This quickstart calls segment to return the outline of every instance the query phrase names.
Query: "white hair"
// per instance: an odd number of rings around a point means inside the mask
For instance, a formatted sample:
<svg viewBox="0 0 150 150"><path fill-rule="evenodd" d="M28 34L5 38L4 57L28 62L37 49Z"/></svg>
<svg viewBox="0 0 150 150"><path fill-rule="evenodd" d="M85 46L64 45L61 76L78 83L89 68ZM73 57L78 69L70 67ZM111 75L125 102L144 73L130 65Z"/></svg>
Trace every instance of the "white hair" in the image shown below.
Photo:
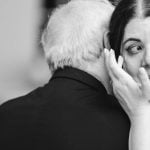
<svg viewBox="0 0 150 150"><path fill-rule="evenodd" d="M51 70L53 71L60 67L68 66L77 67L83 65L100 57L102 47L102 37L105 30L108 29L108 25L110 17L114 8L107 0L72 0L66 4L56 8L49 19L47 26L42 35L42 40L41 40L45 54Z"/></svg>

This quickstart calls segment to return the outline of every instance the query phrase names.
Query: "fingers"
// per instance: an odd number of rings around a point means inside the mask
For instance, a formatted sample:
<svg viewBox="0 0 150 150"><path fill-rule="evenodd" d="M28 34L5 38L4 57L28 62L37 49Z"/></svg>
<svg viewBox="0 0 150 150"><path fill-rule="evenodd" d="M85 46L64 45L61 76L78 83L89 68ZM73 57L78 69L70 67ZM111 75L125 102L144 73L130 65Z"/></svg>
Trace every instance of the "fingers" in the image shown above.
<svg viewBox="0 0 150 150"><path fill-rule="evenodd" d="M108 49L104 49L105 60L105 64L110 77L113 79L114 78L110 68L110 66L109 63L110 65L109 59L110 51L109 53Z"/></svg>
<svg viewBox="0 0 150 150"><path fill-rule="evenodd" d="M121 71L119 66L116 61L115 55L113 50L110 50L109 61L109 66L111 67L109 67L112 73L115 77L115 78L119 79L120 75L121 75Z"/></svg>
<svg viewBox="0 0 150 150"><path fill-rule="evenodd" d="M150 87L150 83L148 75L146 71L142 66L139 70L139 74L138 75L141 82L142 89L145 91L146 89Z"/></svg>
<svg viewBox="0 0 150 150"><path fill-rule="evenodd" d="M117 79L123 78L128 76L128 75L122 68L123 63L123 59L121 55L118 59L118 64L115 57L114 51L112 50L109 52L106 48L105 50L106 64L110 77L114 79L114 78Z"/></svg>
<svg viewBox="0 0 150 150"><path fill-rule="evenodd" d="M121 56L119 56L118 61L118 65L121 69L123 65L123 57Z"/></svg>

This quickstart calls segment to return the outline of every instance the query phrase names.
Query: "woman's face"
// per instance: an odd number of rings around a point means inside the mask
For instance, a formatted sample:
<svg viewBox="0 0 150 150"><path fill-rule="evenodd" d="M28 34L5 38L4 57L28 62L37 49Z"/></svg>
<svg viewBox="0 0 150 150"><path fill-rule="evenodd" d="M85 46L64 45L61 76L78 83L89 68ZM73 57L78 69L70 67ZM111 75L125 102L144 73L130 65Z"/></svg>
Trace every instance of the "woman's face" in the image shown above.
<svg viewBox="0 0 150 150"><path fill-rule="evenodd" d="M126 71L137 81L139 81L138 76L138 71L140 67L144 67L146 70L150 79L150 17L148 17L144 19L135 18L130 21L126 26L124 35L121 48L121 53L124 59L124 63L123 66Z"/></svg>

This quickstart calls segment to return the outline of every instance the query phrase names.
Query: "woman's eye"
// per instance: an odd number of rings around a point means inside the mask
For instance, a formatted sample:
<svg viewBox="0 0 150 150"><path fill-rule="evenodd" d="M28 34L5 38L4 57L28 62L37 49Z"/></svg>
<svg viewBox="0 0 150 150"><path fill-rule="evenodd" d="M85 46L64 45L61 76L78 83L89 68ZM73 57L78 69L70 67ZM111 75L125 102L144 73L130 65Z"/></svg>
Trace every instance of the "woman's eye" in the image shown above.
<svg viewBox="0 0 150 150"><path fill-rule="evenodd" d="M136 54L143 50L143 46L139 45L133 45L129 46L126 50L127 50L129 54Z"/></svg>

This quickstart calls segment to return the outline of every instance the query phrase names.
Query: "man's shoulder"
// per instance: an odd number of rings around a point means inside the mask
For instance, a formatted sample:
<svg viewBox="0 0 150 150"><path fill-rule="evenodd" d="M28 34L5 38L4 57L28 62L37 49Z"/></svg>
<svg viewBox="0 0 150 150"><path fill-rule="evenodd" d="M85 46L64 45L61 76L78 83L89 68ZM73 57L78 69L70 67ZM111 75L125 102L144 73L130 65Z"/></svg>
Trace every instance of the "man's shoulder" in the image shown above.
<svg viewBox="0 0 150 150"><path fill-rule="evenodd" d="M38 88L25 95L15 98L9 100L3 103L0 107L0 111L1 115L3 113L7 114L5 113L14 113L21 112L25 110L28 110L29 112L30 108L34 109L34 106L35 108L37 104L38 106L39 99L39 95L41 88L42 87Z"/></svg>

